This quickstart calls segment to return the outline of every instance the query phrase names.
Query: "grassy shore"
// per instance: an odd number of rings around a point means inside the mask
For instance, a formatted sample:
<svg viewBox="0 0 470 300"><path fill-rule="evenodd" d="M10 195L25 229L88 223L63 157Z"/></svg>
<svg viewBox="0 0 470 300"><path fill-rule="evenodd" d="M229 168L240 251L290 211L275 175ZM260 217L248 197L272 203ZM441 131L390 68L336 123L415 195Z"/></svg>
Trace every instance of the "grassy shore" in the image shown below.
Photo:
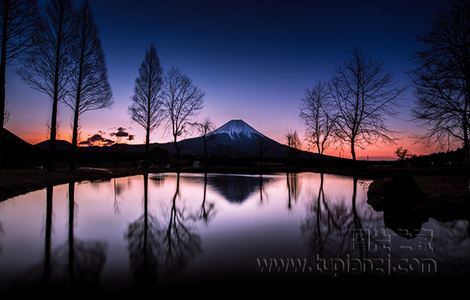
<svg viewBox="0 0 470 300"><path fill-rule="evenodd" d="M95 180L134 175L138 174L142 174L142 170L129 168L117 168L112 170L112 174L88 172L70 172L65 169L60 169L54 172L48 172L37 169L8 169L0 171L0 201L32 191L44 188L48 186L62 184L70 182L78 182L88 180Z"/></svg>

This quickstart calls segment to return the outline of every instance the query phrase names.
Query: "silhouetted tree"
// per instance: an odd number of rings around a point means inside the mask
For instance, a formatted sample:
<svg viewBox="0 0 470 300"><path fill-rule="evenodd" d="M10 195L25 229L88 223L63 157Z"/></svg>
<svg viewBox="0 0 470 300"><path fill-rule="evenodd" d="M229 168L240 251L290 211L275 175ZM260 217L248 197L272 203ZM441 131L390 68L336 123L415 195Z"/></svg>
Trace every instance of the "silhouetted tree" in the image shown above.
<svg viewBox="0 0 470 300"><path fill-rule="evenodd" d="M74 24L75 16L71 0L50 0L46 5L46 13L43 19L41 29L36 36L38 40L36 45L26 59L23 68L21 68L20 73L24 80L33 88L49 96L52 101L52 109L50 125L49 157L48 162L48 171L53 171L55 166L55 155L57 128L57 114L59 101L64 101L68 92L72 71L74 67L72 54L75 50L75 45Z"/></svg>
<svg viewBox="0 0 470 300"><path fill-rule="evenodd" d="M395 151L395 154L399 160L403 160L402 161L410 158L414 156L408 149L402 147L398 147Z"/></svg>
<svg viewBox="0 0 470 300"><path fill-rule="evenodd" d="M204 101L204 92L195 85L193 83L191 79L176 68L171 68L167 73L165 77L163 91L163 104L164 114L167 121L167 128L169 128L173 137L173 141L177 157L177 166L179 169L180 152L181 150L178 144L178 137L184 134L188 129L191 124L191 119L202 109Z"/></svg>
<svg viewBox="0 0 470 300"><path fill-rule="evenodd" d="M297 131L292 131L294 132L288 132L285 137L286 137L287 145L290 148L296 149L300 149L301 147L301 142L298 136Z"/></svg>
<svg viewBox="0 0 470 300"><path fill-rule="evenodd" d="M300 114L300 118L303 119L306 129L307 141L316 149L319 154L323 154L326 149L328 148L332 141L331 137L334 132L336 121L336 116L334 115L334 111L331 107L331 102L328 84L320 81L311 89L307 89L303 99Z"/></svg>
<svg viewBox="0 0 470 300"><path fill-rule="evenodd" d="M192 124L196 127L203 139L204 152L204 156L207 161L208 156L207 143L207 141L211 138L207 136L209 135L208 134L215 129L215 124L208 118L206 118L203 122L199 123L199 122Z"/></svg>
<svg viewBox="0 0 470 300"><path fill-rule="evenodd" d="M350 145L351 154L354 161L356 160L356 147L362 148L378 140L386 142L393 142L392 132L385 123L386 118L394 114L398 99L404 90L403 88L397 88L394 83L392 73L385 71L381 61L367 58L358 50L354 50L352 58L337 69L331 85L331 93L334 103L337 117L336 120L337 128L335 132L336 137L339 141Z"/></svg>
<svg viewBox="0 0 470 300"><path fill-rule="evenodd" d="M76 15L74 31L74 39L75 43L72 54L73 63L75 67L71 77L71 92L65 99L65 104L70 107L73 112L72 151L70 166L71 171L75 170L76 166L77 141L78 137L79 121L80 116L87 111L100 109L108 107L112 104L112 94L110 85L108 79L107 70L104 55L97 29L88 1L85 1L80 8Z"/></svg>
<svg viewBox="0 0 470 300"><path fill-rule="evenodd" d="M469 140L470 116L470 5L468 1L456 1L450 9L439 13L433 21L431 30L425 35L418 38L423 46L423 50L416 52L416 60L419 66L414 71L412 77L416 89L417 99L413 113L416 119L427 127L427 134L420 137L428 144L438 143L442 145L447 144L449 145L457 141L463 144L465 155L465 162L470 164L470 144Z"/></svg>
<svg viewBox="0 0 470 300"><path fill-rule="evenodd" d="M6 70L7 64L19 57L32 47L34 43L34 39L39 23L39 14L36 0L2 0L0 3L0 20L1 24L0 37L0 133L6 121Z"/></svg>
<svg viewBox="0 0 470 300"><path fill-rule="evenodd" d="M149 165L149 154L150 134L159 124L162 118L159 98L162 85L162 70L157 52L155 47L152 44L149 49L146 51L145 58L139 69L139 76L136 80L134 92L132 99L132 103L129 109L129 113L132 119L146 130L145 149L145 168L147 169Z"/></svg>

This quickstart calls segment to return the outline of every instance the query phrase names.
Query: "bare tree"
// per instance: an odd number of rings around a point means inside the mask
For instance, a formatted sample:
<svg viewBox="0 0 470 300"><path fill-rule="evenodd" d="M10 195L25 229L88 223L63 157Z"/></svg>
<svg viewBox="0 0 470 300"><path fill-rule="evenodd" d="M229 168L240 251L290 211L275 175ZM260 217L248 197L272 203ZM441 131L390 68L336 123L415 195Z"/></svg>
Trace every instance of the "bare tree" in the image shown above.
<svg viewBox="0 0 470 300"><path fill-rule="evenodd" d="M398 159L402 161L409 159L415 156L414 154L413 154L407 149L403 147L398 147L394 152Z"/></svg>
<svg viewBox="0 0 470 300"><path fill-rule="evenodd" d="M366 58L360 51L354 50L352 58L337 69L331 85L331 92L334 103L337 116L336 120L337 128L335 132L336 137L339 141L350 145L351 154L354 161L356 160L356 147L362 148L376 141L394 142L393 132L387 126L385 122L386 118L396 113L395 108L397 104L398 100L404 89L396 87L391 73L384 70L383 63L379 60Z"/></svg>
<svg viewBox="0 0 470 300"><path fill-rule="evenodd" d="M76 167L77 143L78 137L79 119L81 115L87 111L100 109L108 107L112 104L112 93L108 78L106 65L103 51L97 29L88 1L84 1L77 14L74 32L76 34L74 38L76 44L73 53L73 57L75 69L71 78L71 92L65 99L65 104L70 107L73 112L72 145L72 152L70 164L70 170L74 171Z"/></svg>
<svg viewBox="0 0 470 300"><path fill-rule="evenodd" d="M162 85L162 70L157 52L155 47L152 44L149 49L146 51L145 58L139 69L139 76L136 80L134 92L132 99L132 103L129 109L129 113L132 119L146 130L145 149L145 168L149 168L149 155L150 133L159 125L162 118L159 99Z"/></svg>
<svg viewBox="0 0 470 300"><path fill-rule="evenodd" d="M215 129L215 124L208 118L207 118L202 122L201 123L197 122L192 124L196 127L203 139L204 152L204 156L207 160L208 157L207 142L210 138L211 137L207 135Z"/></svg>
<svg viewBox="0 0 470 300"><path fill-rule="evenodd" d="M415 118L427 127L427 134L421 137L428 145L436 143L451 146L455 141L463 144L466 164L470 164L470 144L469 140L470 116L470 5L468 1L457 1L451 9L439 13L434 19L431 30L425 35L417 39L423 44L423 50L416 52L416 59L418 66L412 74L413 81L416 88L417 99L413 113Z"/></svg>
<svg viewBox="0 0 470 300"><path fill-rule="evenodd" d="M300 149L301 147L301 142L296 131L291 132L289 131L286 135L287 146L290 148L295 149Z"/></svg>
<svg viewBox="0 0 470 300"><path fill-rule="evenodd" d="M334 111L331 107L330 96L328 85L320 80L312 89L307 89L303 99L300 114L300 118L304 121L306 128L307 141L314 147L316 148L319 154L323 154L325 150L329 147L332 141L332 135L334 131L337 117L334 115Z"/></svg>
<svg viewBox="0 0 470 300"><path fill-rule="evenodd" d="M180 153L181 150L178 144L178 137L184 134L188 129L191 124L191 119L202 109L204 100L204 92L195 85L193 83L191 79L176 68L171 68L165 76L162 100L165 118L167 119L167 126L171 131L176 152L177 158L177 166L179 169Z"/></svg>
<svg viewBox="0 0 470 300"><path fill-rule="evenodd" d="M0 20L1 24L0 37L0 127L0 132L6 122L5 118L6 114L6 68L8 63L19 57L33 45L34 41L34 36L38 26L39 16L37 2L36 0L2 0L0 3Z"/></svg>
<svg viewBox="0 0 470 300"><path fill-rule="evenodd" d="M50 0L46 5L46 12L45 16L42 20L42 28L36 36L38 39L37 43L32 52L25 60L24 66L21 68L20 73L24 80L33 88L49 96L52 100L52 109L50 125L49 155L48 164L48 171L53 171L55 167L55 155L57 128L57 118L58 102L64 100L68 90L73 68L72 52L75 44L74 39L74 22L75 16L71 0Z"/></svg>

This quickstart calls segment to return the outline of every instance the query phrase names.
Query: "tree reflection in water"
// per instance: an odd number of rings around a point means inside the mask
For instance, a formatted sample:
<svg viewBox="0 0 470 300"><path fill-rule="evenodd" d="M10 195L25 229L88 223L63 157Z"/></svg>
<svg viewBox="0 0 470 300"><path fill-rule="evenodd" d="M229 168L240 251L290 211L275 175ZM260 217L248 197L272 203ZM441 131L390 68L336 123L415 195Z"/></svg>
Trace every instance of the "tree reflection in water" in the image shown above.
<svg viewBox="0 0 470 300"><path fill-rule="evenodd" d="M340 258L349 255L354 255L364 259L368 254L366 245L360 241L367 239L366 234L366 229L372 227L380 221L378 216L373 213L370 209L358 209L357 194L358 178L352 178L353 187L350 206L348 206L344 200L331 201L326 195L324 189L324 174L320 174L320 179L318 191L309 205L307 211L307 216L301 225L301 232L306 244L310 256L316 256L334 258Z"/></svg>
<svg viewBox="0 0 470 300"><path fill-rule="evenodd" d="M172 274L185 268L189 261L202 251L200 237L191 226L190 222L194 219L192 215L187 213L184 207L179 207L177 204L177 199L180 199L180 175L178 172L176 179L176 189L172 199L171 207L165 223L168 226L162 232L162 242L161 247L164 260L165 273Z"/></svg>
<svg viewBox="0 0 470 300"><path fill-rule="evenodd" d="M208 182L207 177L207 173L204 173L204 179L203 196L203 200L201 206L199 217L200 221L201 220L207 225L212 218L215 217L215 206L213 202L210 202L206 203L207 193L207 184Z"/></svg>
<svg viewBox="0 0 470 300"><path fill-rule="evenodd" d="M136 220L129 225L125 237L128 243L130 266L133 273L134 279L137 285L148 285L153 283L157 280L158 262L158 258L160 253L159 236L160 233L158 219L148 211L148 174L144 174L143 177L144 186L143 207L143 214Z"/></svg>
<svg viewBox="0 0 470 300"><path fill-rule="evenodd" d="M157 217L150 213L148 209L148 175L144 175L144 211L143 215L129 225L125 237L128 242L128 248L131 268L133 272L136 284L150 287L158 284L159 275L169 275L174 274L185 268L189 261L201 252L201 238L188 223L195 221L194 215L188 214L184 207L181 208L177 203L180 195L180 177L178 173L176 180L176 189L171 201L171 208L163 213L164 219L158 221ZM204 221L209 220L212 213L212 208L206 208L205 197L204 195L201 209L203 212L202 216Z"/></svg>
<svg viewBox="0 0 470 300"><path fill-rule="evenodd" d="M286 173L286 183L288 195L288 210L292 210L292 200L296 201L299 197L300 193L300 182L297 173Z"/></svg>

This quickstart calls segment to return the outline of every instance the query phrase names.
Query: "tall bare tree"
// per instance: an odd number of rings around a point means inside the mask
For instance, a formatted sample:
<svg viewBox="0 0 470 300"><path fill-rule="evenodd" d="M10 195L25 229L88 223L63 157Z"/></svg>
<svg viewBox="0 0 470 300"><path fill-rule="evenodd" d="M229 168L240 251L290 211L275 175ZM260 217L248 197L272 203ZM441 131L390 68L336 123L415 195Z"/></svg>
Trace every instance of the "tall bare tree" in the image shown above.
<svg viewBox="0 0 470 300"><path fill-rule="evenodd" d="M211 137L207 135L215 129L215 124L208 118L205 119L205 120L201 122L197 122L193 124L196 127L200 134L203 139L204 155L205 159L209 158L208 157L207 143L210 138Z"/></svg>
<svg viewBox="0 0 470 300"><path fill-rule="evenodd" d="M468 1L456 1L450 10L443 11L436 15L430 31L418 39L424 48L416 53L416 61L418 66L412 74L413 81L416 87L417 96L416 105L413 111L415 118L427 127L427 134L422 137L427 144L439 143L441 146L446 144L450 145L456 142L462 143L465 154L465 163L470 164L470 144L469 140L470 116L470 5Z"/></svg>
<svg viewBox="0 0 470 300"><path fill-rule="evenodd" d="M74 31L76 35L74 39L76 43L74 48L73 57L75 69L71 78L71 92L65 99L65 104L70 107L73 112L72 139L70 170L74 171L76 167L77 146L79 123L80 116L87 111L100 109L108 107L112 104L112 91L108 79L106 63L97 28L88 1L85 1L82 5L77 13L75 27Z"/></svg>
<svg viewBox="0 0 470 300"><path fill-rule="evenodd" d="M352 58L337 69L331 85L331 93L334 103L337 117L336 120L337 129L335 132L336 136L340 142L350 145L350 149L353 161L356 161L356 147L362 148L376 141L394 142L393 132L387 126L385 122L387 117L396 114L395 108L404 89L397 87L394 82L392 73L384 70L383 63L379 60L366 58L360 51L354 49Z"/></svg>
<svg viewBox="0 0 470 300"><path fill-rule="evenodd" d="M332 136L334 132L337 117L335 116L334 111L331 106L331 102L328 84L320 81L312 88L306 90L302 103L300 114L300 118L304 121L306 128L307 141L315 148L319 154L323 154L325 150L329 147L332 141Z"/></svg>
<svg viewBox="0 0 470 300"><path fill-rule="evenodd" d="M49 96L52 101L52 109L50 126L49 157L47 171L53 171L55 167L55 155L57 128L57 119L58 105L59 101L64 101L67 94L72 73L74 67L72 54L75 46L74 24L75 16L71 0L50 0L46 5L46 11L45 16L42 20L42 28L36 36L38 39L37 43L30 55L25 59L24 66L21 68L20 73L24 80L33 88Z"/></svg>
<svg viewBox="0 0 470 300"><path fill-rule="evenodd" d="M34 43L34 36L38 26L39 16L37 2L36 0L0 0L0 20L1 24L0 37L0 127L1 130L5 124L6 108L6 70L7 64L25 53Z"/></svg>
<svg viewBox="0 0 470 300"><path fill-rule="evenodd" d="M39 16L37 4L36 0L1 0L0 3L0 89L0 147L2 147L2 135L3 129L9 118L9 113L6 109L6 71L8 63L18 58L33 46L35 33L38 26ZM2 166L2 162L0 157L0 171Z"/></svg>
<svg viewBox="0 0 470 300"><path fill-rule="evenodd" d="M145 149L145 168L149 168L149 154L150 134L159 124L162 119L159 99L162 85L162 70L157 52L155 47L152 44L149 49L146 51L145 58L139 69L139 75L136 80L134 92L132 99L132 103L129 109L129 113L132 119L146 130Z"/></svg>
<svg viewBox="0 0 470 300"><path fill-rule="evenodd" d="M181 146L178 145L178 137L184 134L188 129L190 127L192 118L198 114L203 107L204 99L204 92L196 86L188 76L184 74L176 68L171 68L165 76L162 99L163 103L164 114L167 121L167 128L169 128L173 137L173 143L176 151L177 159L177 167L179 168Z"/></svg>

